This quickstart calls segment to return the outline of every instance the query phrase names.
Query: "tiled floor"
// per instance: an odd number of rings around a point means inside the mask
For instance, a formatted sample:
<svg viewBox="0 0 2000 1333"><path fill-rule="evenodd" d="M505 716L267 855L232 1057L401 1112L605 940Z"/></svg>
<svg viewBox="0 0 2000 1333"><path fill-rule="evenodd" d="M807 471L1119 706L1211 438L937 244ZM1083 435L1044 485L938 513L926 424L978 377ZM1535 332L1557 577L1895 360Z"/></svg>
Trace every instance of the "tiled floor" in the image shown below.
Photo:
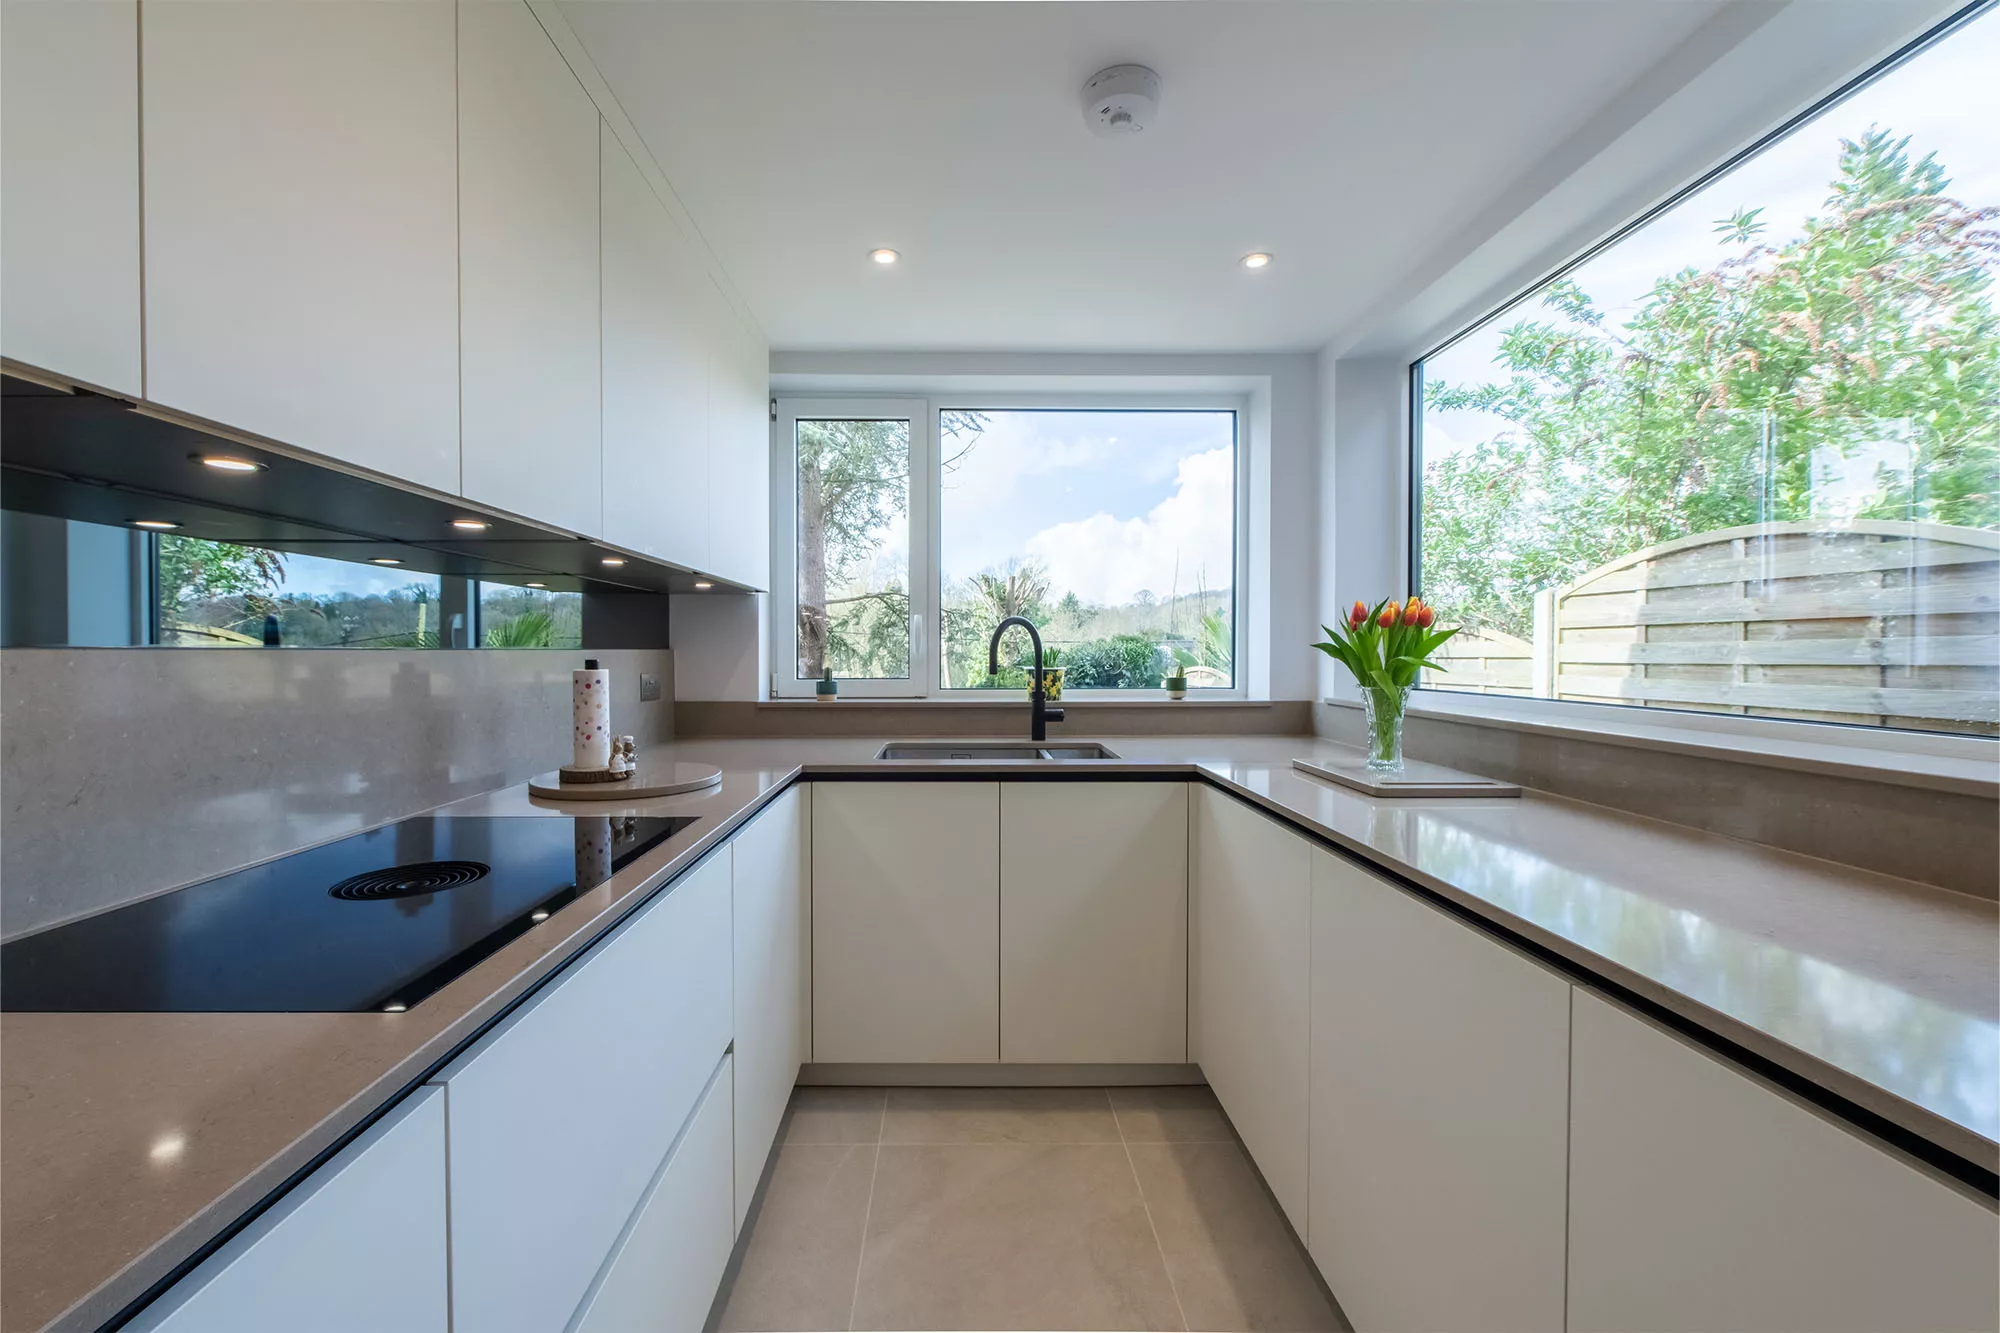
<svg viewBox="0 0 2000 1333"><path fill-rule="evenodd" d="M718 1305L720 1333L856 1329L1079 1329L1324 1330L1344 1327L1206 1087L1160 1088L922 1089L800 1088L795 1095L766 1192L743 1240L740 1268Z"/></svg>

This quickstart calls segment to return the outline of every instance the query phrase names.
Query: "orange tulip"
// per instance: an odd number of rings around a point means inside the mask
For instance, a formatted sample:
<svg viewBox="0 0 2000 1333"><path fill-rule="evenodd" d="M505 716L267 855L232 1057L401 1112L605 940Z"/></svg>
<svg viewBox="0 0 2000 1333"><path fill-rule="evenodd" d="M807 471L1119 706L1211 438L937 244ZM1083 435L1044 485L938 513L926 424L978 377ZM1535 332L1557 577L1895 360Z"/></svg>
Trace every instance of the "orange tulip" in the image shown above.
<svg viewBox="0 0 2000 1333"><path fill-rule="evenodd" d="M1379 626L1385 629L1392 628L1398 623L1400 609L1397 603L1390 601L1383 609L1378 619Z"/></svg>
<svg viewBox="0 0 2000 1333"><path fill-rule="evenodd" d="M1435 616L1433 608L1428 605L1420 607L1417 623L1419 628L1424 629L1430 628L1434 622Z"/></svg>
<svg viewBox="0 0 2000 1333"><path fill-rule="evenodd" d="M1353 605L1349 615L1349 622L1350 628L1358 628L1366 621L1368 614L1367 609L1363 602L1357 600Z"/></svg>
<svg viewBox="0 0 2000 1333"><path fill-rule="evenodd" d="M1409 599L1402 612L1402 619L1407 622L1414 622L1422 608L1422 604L1418 596L1413 594Z"/></svg>

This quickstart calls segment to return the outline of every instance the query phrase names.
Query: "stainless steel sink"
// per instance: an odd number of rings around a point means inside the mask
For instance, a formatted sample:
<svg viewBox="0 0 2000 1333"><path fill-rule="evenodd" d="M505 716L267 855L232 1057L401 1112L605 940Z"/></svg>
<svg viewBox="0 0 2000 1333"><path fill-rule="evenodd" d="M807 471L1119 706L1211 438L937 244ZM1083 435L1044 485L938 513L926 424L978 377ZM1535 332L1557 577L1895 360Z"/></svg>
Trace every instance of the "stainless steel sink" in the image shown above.
<svg viewBox="0 0 2000 1333"><path fill-rule="evenodd" d="M886 760L940 760L974 762L1015 760L1038 761L1063 760L1098 760L1119 758L1114 752L1097 742L1081 742L1059 745L1041 745L1003 741L941 742L909 741L889 743L882 748L876 758Z"/></svg>

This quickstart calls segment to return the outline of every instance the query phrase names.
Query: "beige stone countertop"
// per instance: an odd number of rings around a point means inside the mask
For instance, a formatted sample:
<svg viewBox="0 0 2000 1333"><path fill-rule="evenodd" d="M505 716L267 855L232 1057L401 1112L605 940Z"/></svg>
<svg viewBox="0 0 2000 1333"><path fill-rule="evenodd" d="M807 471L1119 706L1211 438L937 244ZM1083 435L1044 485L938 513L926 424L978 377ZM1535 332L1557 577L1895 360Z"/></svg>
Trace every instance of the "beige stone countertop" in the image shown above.
<svg viewBox="0 0 2000 1333"><path fill-rule="evenodd" d="M1607 980L1991 1172L2000 1154L2000 904L1532 792L1518 799L1380 800L1296 773L1291 758L1340 750L1306 737L1115 737L1118 760L994 763L874 760L883 739L707 740L654 748L648 756L717 763L725 781L703 793L630 803L559 804L529 797L524 784L442 807L449 814L693 814L699 820L404 1014L7 1014L0 1030L0 1330L93 1328L113 1317L427 1074L520 996L601 935L798 776L1174 772L1203 777L1566 961L1574 971Z"/></svg>

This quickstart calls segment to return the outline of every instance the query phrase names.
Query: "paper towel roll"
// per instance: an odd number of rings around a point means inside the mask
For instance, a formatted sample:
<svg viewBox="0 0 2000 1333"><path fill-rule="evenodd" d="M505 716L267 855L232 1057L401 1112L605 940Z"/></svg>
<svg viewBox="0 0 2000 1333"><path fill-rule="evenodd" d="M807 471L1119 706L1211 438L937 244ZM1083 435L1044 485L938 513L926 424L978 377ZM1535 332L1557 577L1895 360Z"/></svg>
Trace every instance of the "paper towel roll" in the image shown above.
<svg viewBox="0 0 2000 1333"><path fill-rule="evenodd" d="M605 768L609 762L611 736L609 730L609 672L597 667L596 659L589 659L583 669L573 670L573 768Z"/></svg>

